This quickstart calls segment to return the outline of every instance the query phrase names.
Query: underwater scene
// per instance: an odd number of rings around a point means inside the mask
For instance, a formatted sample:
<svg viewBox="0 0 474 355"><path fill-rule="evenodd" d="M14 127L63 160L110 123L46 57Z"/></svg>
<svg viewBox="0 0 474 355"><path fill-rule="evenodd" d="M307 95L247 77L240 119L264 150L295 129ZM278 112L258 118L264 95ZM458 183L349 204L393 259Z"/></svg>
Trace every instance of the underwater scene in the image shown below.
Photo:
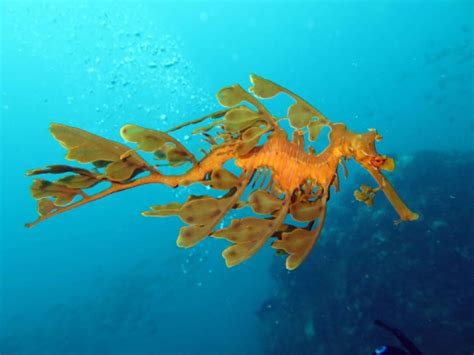
<svg viewBox="0 0 474 355"><path fill-rule="evenodd" d="M33 354L474 354L474 77L474 2L470 1L56 1L7 1L0 1L1 65L0 348L0 355Z"/></svg>

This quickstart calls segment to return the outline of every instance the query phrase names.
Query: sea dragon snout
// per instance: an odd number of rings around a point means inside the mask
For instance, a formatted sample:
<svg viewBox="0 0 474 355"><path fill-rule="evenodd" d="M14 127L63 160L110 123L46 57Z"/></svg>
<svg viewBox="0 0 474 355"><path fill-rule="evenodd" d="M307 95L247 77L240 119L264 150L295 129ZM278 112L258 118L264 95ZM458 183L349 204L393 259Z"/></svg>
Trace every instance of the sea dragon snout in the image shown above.
<svg viewBox="0 0 474 355"><path fill-rule="evenodd" d="M401 199L396 192L389 181L385 177L380 170L392 171L396 168L394 159L378 153L375 146L376 141L380 141L382 138L375 130L371 130L367 133L352 135L352 140L350 144L351 148L351 154L357 162L365 168L373 177L379 185L376 189L364 187L363 191L355 191L355 198L366 203L370 200L370 204L376 192L380 190L384 192L389 201L399 215L402 221L413 221L418 219L419 215L411 211Z"/></svg>
<svg viewBox="0 0 474 355"><path fill-rule="evenodd" d="M177 216L187 225L181 228L176 242L179 247L189 248L208 237L225 239L232 244L222 252L227 266L237 265L254 255L269 239L273 238L272 246L279 253L287 254L286 267L293 270L300 265L318 240L324 225L331 187L339 190L339 165L347 172L343 161L352 157L378 181L378 188L363 187L354 193L356 198L370 206L377 191L382 190L392 204L402 220L416 220L418 215L410 211L381 172L381 168L390 171L394 168L394 160L376 152L375 141L382 139L375 131L359 134L351 132L344 124L333 123L307 102L284 87L252 74L250 93L237 84L221 89L217 95L218 100L225 108L198 119L185 123L165 132L129 124L123 127L120 133L125 142L136 144L134 148L101 137L77 128L53 123L50 128L52 134L68 152L65 158L86 165L86 168L67 165L53 165L28 171L27 175L33 176L45 174L62 175L53 181L35 179L30 190L37 200L39 217L27 227L111 194L146 184L163 184L170 187L187 186L194 183L225 192L220 197L191 195L186 201L153 206L142 215L153 217ZM206 120L213 120L209 125L194 129L193 134L201 136L210 146L209 152L203 149L204 156L198 160L181 142L168 134L184 127L201 123ZM288 95L293 101L285 117L274 117L259 100L271 98L279 94ZM315 141L324 126L330 129L329 144L324 151L318 153L304 140ZM230 210L244 208L259 216L234 219L224 227L225 217ZM166 175L159 171L163 163L171 167L186 165L190 168L181 175ZM287 119L294 132L291 141L280 123ZM223 167L230 160L240 171L237 175ZM161 164L154 164L141 157L145 152ZM250 187L254 190L244 199L244 191ZM104 186L101 190L95 185Z"/></svg>

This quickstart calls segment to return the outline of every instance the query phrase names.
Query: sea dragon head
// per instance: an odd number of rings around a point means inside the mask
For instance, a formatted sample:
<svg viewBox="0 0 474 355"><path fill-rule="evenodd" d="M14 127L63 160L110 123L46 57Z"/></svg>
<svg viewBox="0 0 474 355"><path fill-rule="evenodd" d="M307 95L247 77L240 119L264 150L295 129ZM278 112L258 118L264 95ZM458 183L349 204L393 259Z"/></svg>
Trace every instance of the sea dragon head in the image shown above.
<svg viewBox="0 0 474 355"><path fill-rule="evenodd" d="M376 149L375 142L381 141L382 136L372 129L369 132L360 134L353 134L350 140L349 149L353 158L366 169L380 169L389 171L393 171L395 168L395 163L393 159L384 155L379 154Z"/></svg>
<svg viewBox="0 0 474 355"><path fill-rule="evenodd" d="M402 220L417 220L419 216L408 208L398 195L394 188L381 172L381 170L392 171L396 168L394 159L378 153L375 146L376 142L381 140L382 136L372 129L365 133L356 133L350 132L342 123L333 125L331 134L340 139L341 146L343 147L343 155L347 158L352 158L368 171L377 182L379 186L376 188L363 187L360 192L356 191L355 196L358 200L363 201L370 205L373 197L377 191L382 190Z"/></svg>

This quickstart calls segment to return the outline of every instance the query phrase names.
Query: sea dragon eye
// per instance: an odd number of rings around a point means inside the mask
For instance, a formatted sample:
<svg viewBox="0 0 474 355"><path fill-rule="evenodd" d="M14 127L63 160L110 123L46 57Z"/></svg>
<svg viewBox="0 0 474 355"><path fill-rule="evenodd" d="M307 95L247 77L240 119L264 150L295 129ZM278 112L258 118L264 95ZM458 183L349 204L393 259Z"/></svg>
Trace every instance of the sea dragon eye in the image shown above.
<svg viewBox="0 0 474 355"><path fill-rule="evenodd" d="M370 164L375 167L379 168L382 167L385 162L386 162L387 158L386 158L382 156L375 156L370 159Z"/></svg>

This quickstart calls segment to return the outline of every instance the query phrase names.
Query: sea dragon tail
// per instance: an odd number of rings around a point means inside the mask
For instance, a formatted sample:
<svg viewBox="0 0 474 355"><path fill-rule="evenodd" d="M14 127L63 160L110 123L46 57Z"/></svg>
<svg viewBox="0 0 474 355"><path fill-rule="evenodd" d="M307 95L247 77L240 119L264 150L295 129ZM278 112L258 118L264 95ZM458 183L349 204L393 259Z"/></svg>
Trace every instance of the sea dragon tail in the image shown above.
<svg viewBox="0 0 474 355"><path fill-rule="evenodd" d="M199 162L181 143L165 133L133 125L126 125L121 130L122 137L127 141L137 143L137 149L131 149L127 146L101 137L77 128L59 124L52 124L50 130L52 134L68 152L65 159L77 161L84 164L90 163L94 166L91 170L67 165L51 165L44 168L34 169L27 172L28 176L48 174L67 174L58 180L50 181L43 179L35 179L31 187L31 192L33 197L38 200L38 209L39 217L34 221L25 225L31 227L47 219L117 192L148 184L159 183L174 187L203 181L210 172L220 170L223 163L232 157L232 150L227 146L216 147ZM186 163L191 163L192 167L182 175L164 175L138 155L136 150L140 150L154 154L156 158L166 160L170 166L177 166ZM109 183L108 187L99 192L89 195L86 190L102 183Z"/></svg>

